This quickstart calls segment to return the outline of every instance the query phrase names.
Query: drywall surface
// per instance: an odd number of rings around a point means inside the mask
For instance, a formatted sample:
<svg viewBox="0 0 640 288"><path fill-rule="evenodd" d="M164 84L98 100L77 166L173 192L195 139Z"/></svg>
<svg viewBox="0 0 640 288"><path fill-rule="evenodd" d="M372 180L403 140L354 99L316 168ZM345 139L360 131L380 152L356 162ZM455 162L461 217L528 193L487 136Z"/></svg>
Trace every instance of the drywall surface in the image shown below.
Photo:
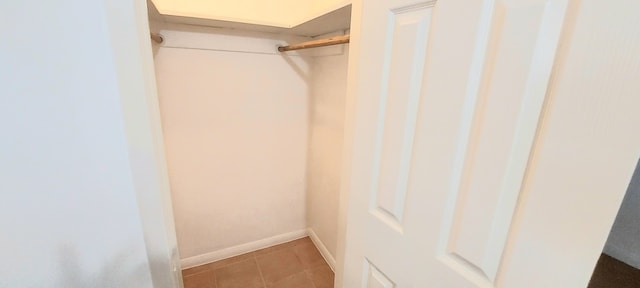
<svg viewBox="0 0 640 288"><path fill-rule="evenodd" d="M152 187L151 177L140 179L135 175L154 172L135 170L145 161L130 159L144 153L129 153L136 149L147 150L148 145L127 139L128 133L137 131L125 118L125 114L138 112L123 97L144 97L146 91L140 78L142 65L139 50L129 51L129 76L138 75L123 80L120 73L125 59L120 52L132 47L129 40L136 41L139 27L123 27L113 22L135 23L134 6L130 1L72 1L59 2L45 1L5 1L0 3L0 72L0 128L3 136L0 152L0 214L0 254L4 260L0 264L0 287L173 287L162 283L155 283L145 241L145 230L140 214L137 190Z"/></svg>
<svg viewBox="0 0 640 288"><path fill-rule="evenodd" d="M289 27L292 22L301 16L309 13L313 4L311 1L288 0L273 0L269 1L253 0L217 1L188 0L152 0L161 14L211 19L280 27Z"/></svg>
<svg viewBox="0 0 640 288"><path fill-rule="evenodd" d="M630 184L628 188L624 199L615 221L604 249L605 253L640 270L640 177L640 165L637 166Z"/></svg>
<svg viewBox="0 0 640 288"><path fill-rule="evenodd" d="M178 16L218 20L252 24L279 27L290 28L337 9L350 4L351 0L308 0L304 1L296 0L271 0L269 1L257 0L211 1L195 0L153 0L153 2L162 15Z"/></svg>
<svg viewBox="0 0 640 288"><path fill-rule="evenodd" d="M313 0L311 5L312 13L317 14L315 15L325 13L334 9L345 6L351 4L351 0Z"/></svg>
<svg viewBox="0 0 640 288"><path fill-rule="evenodd" d="M316 234L334 259L336 255L339 195L343 142L344 114L346 94L348 54L348 45L317 49L316 53L323 56L314 57L312 72L312 82L310 110L310 138L307 170L307 219L309 228ZM334 53L323 53L323 49Z"/></svg>
<svg viewBox="0 0 640 288"><path fill-rule="evenodd" d="M305 176L308 123L309 65L306 59L298 56L284 56L276 51L276 44L283 42L272 35L180 26L170 26L160 31L166 38L155 55L157 82L179 248L182 259L196 258L213 260L219 251L306 228L305 217Z"/></svg>

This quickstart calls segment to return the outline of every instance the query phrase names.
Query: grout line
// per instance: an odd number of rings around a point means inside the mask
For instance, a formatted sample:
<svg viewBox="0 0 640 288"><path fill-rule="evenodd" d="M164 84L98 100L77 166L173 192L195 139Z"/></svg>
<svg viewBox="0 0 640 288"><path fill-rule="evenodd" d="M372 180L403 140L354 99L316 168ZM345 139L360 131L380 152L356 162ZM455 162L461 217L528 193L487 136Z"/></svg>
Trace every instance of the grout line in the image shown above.
<svg viewBox="0 0 640 288"><path fill-rule="evenodd" d="M264 279L260 266L257 260L257 257L255 253L253 253L253 258L256 264L257 265L261 280L262 280L263 286L264 287L266 288L267 287L266 282Z"/></svg>
<svg viewBox="0 0 640 288"><path fill-rule="evenodd" d="M215 269L211 269L212 272L213 270L213 276L214 280L213 285L214 283L214 288L217 288L218 287L217 282L217 272L216 274Z"/></svg>
<svg viewBox="0 0 640 288"><path fill-rule="evenodd" d="M311 282L312 288L317 288L311 276L311 269L309 268L307 269L305 269L304 272L306 275L308 280Z"/></svg>
<svg viewBox="0 0 640 288"><path fill-rule="evenodd" d="M264 288L268 287L267 286L260 265L257 258L281 252L285 250L291 250L295 254L296 258L300 260L298 254L296 253L294 248L298 246L310 244L314 247L314 249L318 250L312 240L310 239L309 243L299 243L295 245L292 245L291 242L300 240L309 237L307 236L290 241L276 245L270 247L280 246L281 245L286 246L279 249L258 256L255 252L263 249L261 249L243 254L238 255L234 257L241 256L247 254L252 254L252 258L256 264L258 268L259 274ZM209 268L183 277L184 278L200 274L206 272L210 272L242 262L248 261L251 259L247 259L234 262L213 269L213 264L226 260L227 259L223 259L217 261L185 269L186 270L194 268L201 266L209 266ZM314 280L310 278L310 274L313 267L308 267L310 268L303 269L303 271L312 284L312 288L318 288L313 281ZM214 272L214 283L217 288L217 273ZM325 259L322 260L326 263Z"/></svg>
<svg viewBox="0 0 640 288"><path fill-rule="evenodd" d="M303 238L307 235L306 230L303 229L278 235L264 239L252 242L234 246L215 251L187 258L181 259L180 261L183 267L190 268L212 263L259 250L265 249L273 246Z"/></svg>

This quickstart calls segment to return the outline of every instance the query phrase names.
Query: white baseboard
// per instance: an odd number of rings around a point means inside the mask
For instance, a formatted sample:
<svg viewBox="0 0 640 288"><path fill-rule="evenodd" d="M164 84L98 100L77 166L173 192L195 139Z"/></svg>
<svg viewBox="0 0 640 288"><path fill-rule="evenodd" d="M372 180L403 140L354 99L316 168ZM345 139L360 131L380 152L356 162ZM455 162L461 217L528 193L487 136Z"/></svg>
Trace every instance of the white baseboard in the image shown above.
<svg viewBox="0 0 640 288"><path fill-rule="evenodd" d="M325 260L332 270L333 271L335 272L335 268L336 262L333 256L331 255L326 247L317 235L311 228L307 228L307 233L312 241L315 245Z"/></svg>
<svg viewBox="0 0 640 288"><path fill-rule="evenodd" d="M223 249L200 255L187 258L181 259L181 263L182 269L185 269L214 262L261 249L298 239L307 236L307 230L300 230L282 234L248 243L243 244ZM316 245L320 249L317 243Z"/></svg>

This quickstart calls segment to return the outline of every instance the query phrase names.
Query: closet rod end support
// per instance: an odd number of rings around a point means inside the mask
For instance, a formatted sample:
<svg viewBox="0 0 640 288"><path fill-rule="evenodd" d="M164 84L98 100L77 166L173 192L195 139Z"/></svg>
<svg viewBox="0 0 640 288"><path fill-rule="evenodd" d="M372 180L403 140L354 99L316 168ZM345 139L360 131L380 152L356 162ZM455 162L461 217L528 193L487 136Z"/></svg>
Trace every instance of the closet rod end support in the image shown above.
<svg viewBox="0 0 640 288"><path fill-rule="evenodd" d="M150 33L150 38L155 42L159 44L162 44L164 41L164 36L158 33Z"/></svg>

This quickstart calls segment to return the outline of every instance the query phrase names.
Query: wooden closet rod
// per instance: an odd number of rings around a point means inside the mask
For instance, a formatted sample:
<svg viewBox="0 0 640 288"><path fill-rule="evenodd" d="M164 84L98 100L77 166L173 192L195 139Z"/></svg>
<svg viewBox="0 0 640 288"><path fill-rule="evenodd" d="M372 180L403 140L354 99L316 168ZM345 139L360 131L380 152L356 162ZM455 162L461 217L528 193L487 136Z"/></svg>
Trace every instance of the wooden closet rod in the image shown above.
<svg viewBox="0 0 640 288"><path fill-rule="evenodd" d="M150 33L150 38L154 41L159 44L161 44L164 40L163 36L157 33Z"/></svg>
<svg viewBox="0 0 640 288"><path fill-rule="evenodd" d="M312 48L328 46L332 45L345 44L350 42L350 35L343 35L345 36L330 37L332 38L324 39L314 40L297 44L278 47L278 51L282 52L295 50Z"/></svg>

